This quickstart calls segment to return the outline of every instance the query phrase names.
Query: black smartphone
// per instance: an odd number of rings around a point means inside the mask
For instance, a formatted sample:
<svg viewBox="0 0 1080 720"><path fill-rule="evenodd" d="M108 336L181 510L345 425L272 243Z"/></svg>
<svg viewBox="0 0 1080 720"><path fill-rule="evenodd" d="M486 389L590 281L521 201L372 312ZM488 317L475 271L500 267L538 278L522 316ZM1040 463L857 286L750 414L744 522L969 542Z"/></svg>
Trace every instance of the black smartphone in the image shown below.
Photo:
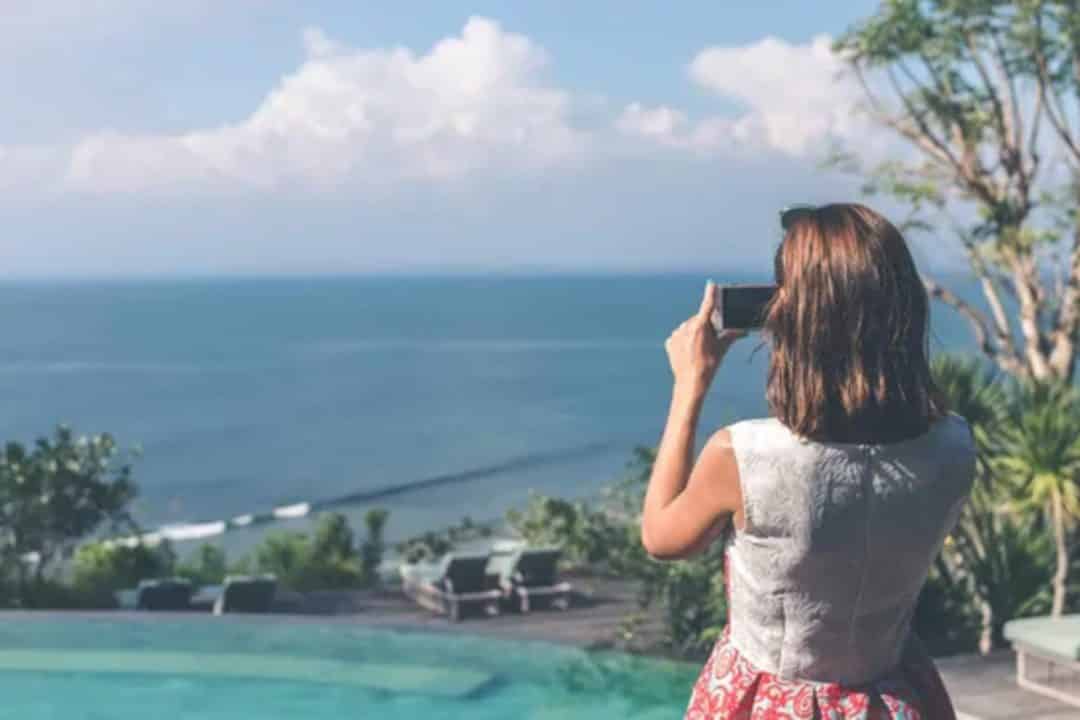
<svg viewBox="0 0 1080 720"><path fill-rule="evenodd" d="M740 330L755 330L761 328L767 306L777 291L777 285L744 285L719 285L717 289L717 299L712 318L713 326L717 332L727 329Z"/></svg>

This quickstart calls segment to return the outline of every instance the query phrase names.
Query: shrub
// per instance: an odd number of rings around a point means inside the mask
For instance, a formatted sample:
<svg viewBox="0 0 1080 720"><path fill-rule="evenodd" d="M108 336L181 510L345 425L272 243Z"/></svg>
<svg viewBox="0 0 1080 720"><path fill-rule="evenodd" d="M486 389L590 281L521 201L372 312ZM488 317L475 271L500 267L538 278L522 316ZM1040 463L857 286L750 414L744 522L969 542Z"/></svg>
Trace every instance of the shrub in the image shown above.
<svg viewBox="0 0 1080 720"><path fill-rule="evenodd" d="M255 548L252 559L241 562L239 569L252 568L259 573L274 573L284 587L299 591L360 588L370 586L378 581L376 569L382 553L382 531L388 515L382 510L369 512L366 522L368 533L359 553L355 546L353 533L345 517L339 513L326 513L320 517L312 535L304 533L282 531L268 534L260 545Z"/></svg>
<svg viewBox="0 0 1080 720"><path fill-rule="evenodd" d="M937 565L931 572L919 596L912 622L913 628L931 655L946 655L976 648L981 621L976 609L975 600L970 584L943 572Z"/></svg>
<svg viewBox="0 0 1080 720"><path fill-rule="evenodd" d="M623 478L605 491L603 501L597 506L581 501L574 502L533 494L525 510L508 512L508 522L528 543L561 547L570 565L611 573L636 581L639 602L643 610L658 604L662 609L667 640L674 654L696 656L702 654L717 637L728 617L724 587L722 543L714 543L708 550L694 557L676 562L660 562L649 556L641 545L639 515L655 452L648 448L636 448Z"/></svg>
<svg viewBox="0 0 1080 720"><path fill-rule="evenodd" d="M6 582L13 604L31 605L31 586L43 584L56 559L68 556L77 544L101 529L135 529L127 510L136 493L129 458L120 453L113 438L107 434L78 438L70 428L59 426L51 437L38 439L31 449L17 443L8 443L0 453L0 553L3 557L0 567L13 574ZM27 557L37 558L33 564L25 562Z"/></svg>
<svg viewBox="0 0 1080 720"><path fill-rule="evenodd" d="M220 584L224 579L227 573L227 558L224 550L216 545L205 543L199 547L191 557L176 567L176 575L190 580L195 586Z"/></svg>
<svg viewBox="0 0 1080 720"><path fill-rule="evenodd" d="M406 563L430 562L449 552L458 544L492 536L493 530L491 524L477 524L466 515L461 522L439 531L428 531L400 542L395 547Z"/></svg>
<svg viewBox="0 0 1080 720"><path fill-rule="evenodd" d="M568 567L607 568L616 554L626 542L626 528L609 518L606 512L592 509L584 502L574 502L532 493L524 511L511 510L507 514L507 522L528 544L536 546L556 546L562 549L562 560Z"/></svg>
<svg viewBox="0 0 1080 720"><path fill-rule="evenodd" d="M382 562L385 550L384 535L384 530L390 513L383 509L372 509L367 512L364 517L366 532L366 536L360 547L361 567L366 577L377 580L379 567Z"/></svg>
<svg viewBox="0 0 1080 720"><path fill-rule="evenodd" d="M135 588L141 580L172 576L175 565L175 555L170 545L164 542L152 547L142 543L132 546L118 544L92 543L80 547L73 558L69 602L90 603L96 606L113 606L114 593L119 590ZM65 595L55 582L45 582L34 591L38 598L48 599L52 608ZM83 598L76 601L70 598Z"/></svg>

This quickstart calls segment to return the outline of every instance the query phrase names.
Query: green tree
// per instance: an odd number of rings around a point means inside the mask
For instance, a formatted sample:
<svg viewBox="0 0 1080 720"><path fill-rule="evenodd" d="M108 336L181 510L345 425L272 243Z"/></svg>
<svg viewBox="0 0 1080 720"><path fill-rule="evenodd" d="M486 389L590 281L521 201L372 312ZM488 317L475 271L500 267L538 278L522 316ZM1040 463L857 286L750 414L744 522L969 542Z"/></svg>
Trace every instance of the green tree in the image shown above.
<svg viewBox="0 0 1080 720"><path fill-rule="evenodd" d="M177 566L176 571L177 576L188 578L195 586L220 584L227 574L227 560L225 550L215 545L204 542L190 558Z"/></svg>
<svg viewBox="0 0 1080 720"><path fill-rule="evenodd" d="M168 577L173 574L176 560L174 551L166 541L154 546L141 543L130 546L124 544L99 542L82 545L75 553L72 563L72 588L87 597L96 598L103 606L113 605L113 594L118 590L135 588L141 580Z"/></svg>
<svg viewBox="0 0 1080 720"><path fill-rule="evenodd" d="M896 133L914 152L867 171L853 162L850 166L869 175L868 192L886 192L911 205L912 222L927 228L928 213L939 215L937 225L950 225L965 251L985 297L988 313L978 309L934 281L926 281L931 295L952 306L969 321L981 351L1007 373L1022 379L1065 380L1073 378L1080 338L1080 227L1076 212L1080 186L1080 136L1069 116L1080 98L1080 15L1073 0L884 0L878 12L853 27L835 43L863 88L864 109L875 122ZM1008 300L1015 301L1015 318L1008 309Z"/></svg>
<svg viewBox="0 0 1080 720"><path fill-rule="evenodd" d="M574 502L533 493L524 511L510 510L507 514L507 523L528 543L535 546L556 546L562 549L564 563L571 567L587 567L598 569L609 566L614 554L625 541L625 527L614 522L604 510L596 510L583 501Z"/></svg>
<svg viewBox="0 0 1080 720"><path fill-rule="evenodd" d="M378 582L378 568L382 562L385 551L384 531L389 517L389 511L382 509L371 509L364 516L366 536L360 547L361 566L365 576L374 582Z"/></svg>
<svg viewBox="0 0 1080 720"><path fill-rule="evenodd" d="M639 603L642 609L657 607L662 611L666 639L675 654L698 656L709 646L721 630L727 615L723 570L723 546L718 542L694 557L676 562L659 562L646 553L640 541L640 511L656 452L651 448L637 447L622 478L606 489L599 503L573 502L534 494L525 510L508 512L508 523L531 544L554 545L562 548L570 564L596 571L609 572L636 582Z"/></svg>
<svg viewBox="0 0 1080 720"><path fill-rule="evenodd" d="M32 584L40 584L56 560L70 555L77 543L103 529L136 529L129 513L129 505L136 495L129 456L120 453L113 438L107 434L78 438L69 427L60 426L50 438L40 438L30 449L18 443L9 443L0 455L0 564L14 570L16 603L24 603Z"/></svg>
<svg viewBox="0 0 1080 720"><path fill-rule="evenodd" d="M442 556L459 544L483 538L491 537L493 533L493 523L478 524L466 516L458 523L437 531L427 531L399 542L394 547L407 563L430 562Z"/></svg>
<svg viewBox="0 0 1080 720"><path fill-rule="evenodd" d="M320 517L312 534L297 532L277 532L268 534L260 545L255 548L252 564L256 571L275 574L284 586L300 591L367 587L376 581L375 573L369 573L354 543L354 535L345 517L339 513L326 513ZM380 532L386 515L374 520Z"/></svg>
<svg viewBox="0 0 1080 720"><path fill-rule="evenodd" d="M978 458L975 483L971 495L950 538L937 561L921 600L916 619L922 636L928 640L940 637L950 641L941 651L966 650L973 609L978 610L979 646L985 652L1006 646L1002 627L1010 619L1042 611L1047 606L1045 590L1050 580L1052 550L1046 536L1029 513L1019 513L1009 506L1008 486L995 478L996 459L1002 451L1003 434L1009 422L1012 399L999 372L978 359L946 355L934 359L933 377L951 409L967 419L973 432Z"/></svg>
<svg viewBox="0 0 1080 720"><path fill-rule="evenodd" d="M1002 452L996 461L1001 477L1008 479L1018 510L1044 510L1052 527L1055 550L1056 568L1053 578L1053 597L1051 613L1059 617L1065 609L1069 568L1068 532L1080 511L1080 486L1076 483L1080 470L1080 400L1075 389L1063 384L1028 382L1018 392L1013 413L1003 433Z"/></svg>

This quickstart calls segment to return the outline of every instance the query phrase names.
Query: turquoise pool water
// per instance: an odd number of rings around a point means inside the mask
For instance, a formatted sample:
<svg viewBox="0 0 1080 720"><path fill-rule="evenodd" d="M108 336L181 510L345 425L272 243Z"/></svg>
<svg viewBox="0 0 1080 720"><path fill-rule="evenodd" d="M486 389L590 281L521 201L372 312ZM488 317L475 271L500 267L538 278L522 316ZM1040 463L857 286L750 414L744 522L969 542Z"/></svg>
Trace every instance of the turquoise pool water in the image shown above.
<svg viewBox="0 0 1080 720"><path fill-rule="evenodd" d="M116 618L11 615L0 619L0 717L24 720L244 720L380 718L395 720L598 719L662 720L681 717L697 669L689 665L533 643L494 640L450 632L399 631L369 628L343 622L148 617Z"/></svg>

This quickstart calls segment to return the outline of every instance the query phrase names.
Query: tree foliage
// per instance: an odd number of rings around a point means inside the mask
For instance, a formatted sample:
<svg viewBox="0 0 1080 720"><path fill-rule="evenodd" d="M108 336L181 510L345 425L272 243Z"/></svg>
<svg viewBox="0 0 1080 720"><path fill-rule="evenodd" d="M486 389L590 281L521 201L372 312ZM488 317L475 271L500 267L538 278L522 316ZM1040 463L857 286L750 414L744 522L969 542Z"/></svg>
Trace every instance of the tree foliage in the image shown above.
<svg viewBox="0 0 1080 720"><path fill-rule="evenodd" d="M1031 381L1023 384L1019 390L1014 411L1003 434L1002 452L994 459L1019 511L1045 511L1053 531L1056 563L1053 585L1052 613L1057 616L1064 612L1067 596L1070 559L1069 535L1080 513L1080 485L1076 482L1080 474L1080 398L1074 388L1064 384Z"/></svg>
<svg viewBox="0 0 1080 720"><path fill-rule="evenodd" d="M966 626L965 618L975 617L980 649L987 651L1006 646L1002 628L1008 620L1048 610L1054 546L1044 528L1041 514L1031 514L1029 490L1024 480L1008 470L1015 462L1016 417L1034 414L1042 416L1071 412L1067 407L1044 405L1045 396L1022 392L1021 385L1002 376L977 358L938 357L933 364L934 378L952 410L966 417L972 429L978 454L977 475L972 494L932 574L922 601L943 603L934 611L920 614L925 623L941 617L944 624L924 637L944 636ZM958 633L954 647L964 647L964 633ZM1021 507L1017 507L1016 497L1026 498ZM970 596L965 611L963 595Z"/></svg>
<svg viewBox="0 0 1080 720"><path fill-rule="evenodd" d="M269 533L255 549L251 560L244 564L259 572L275 574L283 586L299 591L360 588L375 584L378 580L376 571L382 556L382 534L388 514L382 510L369 512L367 523L368 536L358 549L352 531L345 516L338 513L326 513L320 517L312 534L299 532L281 531Z"/></svg>
<svg viewBox="0 0 1080 720"><path fill-rule="evenodd" d="M221 584L228 573L226 552L221 548L212 544L204 543L186 560L177 566L175 572L177 576L187 578L196 586L212 585Z"/></svg>
<svg viewBox="0 0 1080 720"><path fill-rule="evenodd" d="M114 592L121 590L135 588L141 580L172 577L176 562L175 552L167 542L152 546L141 543L130 546L125 544L97 542L81 546L75 553L72 564L72 589L89 598L95 598L97 603L107 607L114 604Z"/></svg>
<svg viewBox="0 0 1080 720"><path fill-rule="evenodd" d="M508 512L508 523L531 544L560 546L569 565L626 578L636 582L639 602L643 609L657 606L662 614L669 649L679 655L697 656L703 653L719 633L726 619L726 602L723 583L723 551L721 543L716 543L697 556L676 562L659 562L646 553L640 541L640 512L655 453L652 448L640 447L635 450L622 478L607 489L599 502L569 501L534 494L525 510Z"/></svg>
<svg viewBox="0 0 1080 720"><path fill-rule="evenodd" d="M942 211L939 221L950 223L979 280L988 310L982 311L932 280L926 280L930 294L952 306L969 321L981 351L1012 376L1044 380L1073 377L1080 333L1080 227L1076 212L1080 189L1080 138L1069 117L1080 96L1080 15L1073 0L885 0L876 14L857 24L836 41L837 47L863 88L865 112L904 141L910 150L874 169L860 169L869 173L868 192L885 192L909 204L922 227L932 227L925 214Z"/></svg>
<svg viewBox="0 0 1080 720"><path fill-rule="evenodd" d="M49 438L41 438L31 447L9 442L0 455L0 564L14 575L12 591L18 604L24 604L33 585L42 583L57 559L69 556L77 544L101 530L135 529L128 509L136 493L129 456L121 453L111 435L76 436L70 428L60 426Z"/></svg>

